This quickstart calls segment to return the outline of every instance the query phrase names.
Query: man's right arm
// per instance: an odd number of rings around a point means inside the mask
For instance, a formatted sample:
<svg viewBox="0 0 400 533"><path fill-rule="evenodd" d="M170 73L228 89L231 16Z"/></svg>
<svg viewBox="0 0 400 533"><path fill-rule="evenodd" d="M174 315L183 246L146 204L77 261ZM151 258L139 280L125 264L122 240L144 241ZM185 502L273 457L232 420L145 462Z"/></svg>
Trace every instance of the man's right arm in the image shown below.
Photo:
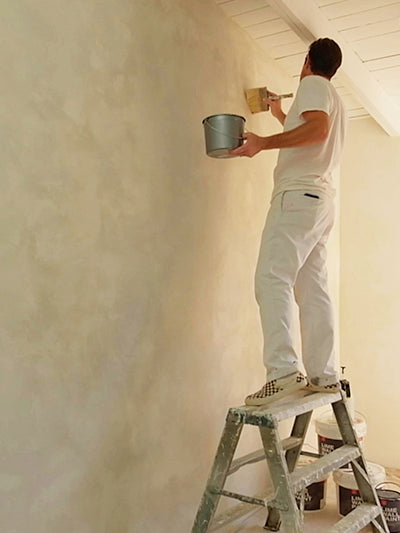
<svg viewBox="0 0 400 533"><path fill-rule="evenodd" d="M271 114L276 118L277 118L282 125L283 127L286 116L286 115L282 110L281 104L281 100L274 100L267 98L263 100L270 106Z"/></svg>
<svg viewBox="0 0 400 533"><path fill-rule="evenodd" d="M319 143L324 141L329 134L329 115L323 111L316 110L314 111L307 111L302 113L304 123L290 130L270 136L262 137L250 132L244 134L243 136L246 140L246 143L233 150L229 150L232 155L252 157L263 150L300 147Z"/></svg>

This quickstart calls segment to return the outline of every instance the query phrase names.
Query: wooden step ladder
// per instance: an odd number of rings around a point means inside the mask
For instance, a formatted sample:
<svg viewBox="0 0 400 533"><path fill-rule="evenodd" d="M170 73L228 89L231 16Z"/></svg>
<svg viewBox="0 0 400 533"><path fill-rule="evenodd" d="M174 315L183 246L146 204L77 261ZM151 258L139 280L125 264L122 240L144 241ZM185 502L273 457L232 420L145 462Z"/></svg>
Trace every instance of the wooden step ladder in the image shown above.
<svg viewBox="0 0 400 533"><path fill-rule="evenodd" d="M294 496L311 484L324 478L331 472L340 468L350 462L359 490L362 501L360 505L329 529L327 533L355 533L370 524L374 533L389 533L380 503L375 490L371 483L362 451L357 440L352 421L347 409L343 392L329 393L321 393L303 391L263 407L255 407L245 406L229 409L226 422L213 465L192 529L192 533L207 533L218 529L246 514L256 505L268 508L268 516L265 528L270 531L280 531L281 523L284 533L303 533L303 520L304 496L299 509ZM343 440L343 446L303 467L294 470L302 448L313 410L331 403ZM272 493L251 497L224 490L226 478L243 466L266 459L273 487ZM233 459L244 424L258 425L263 445L262 449L238 459ZM237 499L242 503L215 517L215 512L221 496ZM290 437L281 441L278 432L278 422L295 417Z"/></svg>

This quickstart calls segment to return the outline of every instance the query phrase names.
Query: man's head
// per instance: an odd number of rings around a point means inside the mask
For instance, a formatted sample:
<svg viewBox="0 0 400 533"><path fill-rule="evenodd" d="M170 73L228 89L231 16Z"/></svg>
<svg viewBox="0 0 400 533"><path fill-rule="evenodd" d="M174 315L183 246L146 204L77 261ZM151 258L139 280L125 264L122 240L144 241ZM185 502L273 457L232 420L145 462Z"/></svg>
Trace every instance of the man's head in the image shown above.
<svg viewBox="0 0 400 533"><path fill-rule="evenodd" d="M303 66L300 78L302 79L308 75L319 75L329 79L331 79L341 64L342 60L342 55L341 50L337 43L331 39L327 38L320 38L311 44Z"/></svg>

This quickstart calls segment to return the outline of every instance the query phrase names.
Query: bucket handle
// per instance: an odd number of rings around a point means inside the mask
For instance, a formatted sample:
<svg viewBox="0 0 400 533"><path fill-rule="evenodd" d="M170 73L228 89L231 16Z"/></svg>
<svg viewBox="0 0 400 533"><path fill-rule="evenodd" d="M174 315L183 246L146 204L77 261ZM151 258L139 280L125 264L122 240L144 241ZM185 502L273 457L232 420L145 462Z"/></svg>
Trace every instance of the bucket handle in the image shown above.
<svg viewBox="0 0 400 533"><path fill-rule="evenodd" d="M377 490L381 488L386 485L392 485L396 487L398 489L400 488L400 484L399 484L395 482L387 481L385 481L380 483L374 488Z"/></svg>
<svg viewBox="0 0 400 533"><path fill-rule="evenodd" d="M208 119L205 119L204 122L210 129L214 131L227 137L232 138L238 140L245 140L244 137L239 137L232 135L230 135L215 128L209 124Z"/></svg>

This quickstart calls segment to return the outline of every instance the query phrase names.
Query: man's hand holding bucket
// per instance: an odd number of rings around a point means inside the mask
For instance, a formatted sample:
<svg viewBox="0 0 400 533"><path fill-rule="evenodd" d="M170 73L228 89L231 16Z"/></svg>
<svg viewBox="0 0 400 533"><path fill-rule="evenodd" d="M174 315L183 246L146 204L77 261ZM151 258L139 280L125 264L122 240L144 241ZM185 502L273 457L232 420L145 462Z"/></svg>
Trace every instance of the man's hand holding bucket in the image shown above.
<svg viewBox="0 0 400 533"><path fill-rule="evenodd" d="M250 132L248 132L243 134L243 139L247 140L244 144L237 148L229 151L230 154L236 156L241 156L252 157L264 149L266 149L266 138L262 137Z"/></svg>
<svg viewBox="0 0 400 533"><path fill-rule="evenodd" d="M243 137L247 142L241 146L235 149L230 151L230 154L237 156L241 156L252 157L261 151L272 148L272 146L268 146L268 138L259 136L250 132L246 132ZM278 119L282 124L286 116L283 112L281 106L281 100L274 98L277 94L270 92L268 93L272 98L264 98L263 101L269 105L272 115Z"/></svg>

